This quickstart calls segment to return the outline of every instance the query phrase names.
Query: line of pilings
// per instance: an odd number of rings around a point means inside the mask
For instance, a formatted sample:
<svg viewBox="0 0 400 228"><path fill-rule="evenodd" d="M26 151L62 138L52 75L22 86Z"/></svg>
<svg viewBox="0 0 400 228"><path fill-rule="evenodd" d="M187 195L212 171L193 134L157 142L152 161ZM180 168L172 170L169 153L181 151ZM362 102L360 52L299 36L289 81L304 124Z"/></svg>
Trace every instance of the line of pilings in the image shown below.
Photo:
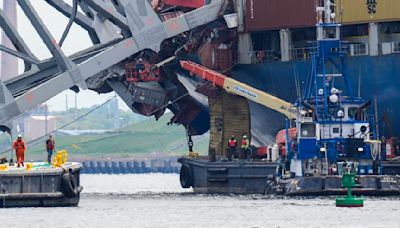
<svg viewBox="0 0 400 228"><path fill-rule="evenodd" d="M175 158L172 162L170 158L165 160L161 160L139 161L86 161L82 162L82 168L81 173L88 174L133 174L156 173L179 173L181 165L175 161Z"/></svg>

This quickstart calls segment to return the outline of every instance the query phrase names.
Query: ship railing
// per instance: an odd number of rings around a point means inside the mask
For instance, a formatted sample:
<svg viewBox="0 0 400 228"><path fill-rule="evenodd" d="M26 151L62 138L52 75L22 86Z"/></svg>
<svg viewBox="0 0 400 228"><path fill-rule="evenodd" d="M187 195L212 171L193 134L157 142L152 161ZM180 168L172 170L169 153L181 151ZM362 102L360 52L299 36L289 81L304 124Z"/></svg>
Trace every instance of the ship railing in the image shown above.
<svg viewBox="0 0 400 228"><path fill-rule="evenodd" d="M368 44L364 43L359 43L361 44L350 44L350 53L348 53L352 56L364 56L369 54L369 48Z"/></svg>
<svg viewBox="0 0 400 228"><path fill-rule="evenodd" d="M302 48L291 48L290 50L290 54L291 60L305 60L310 59L311 55L311 53L316 52L317 48L315 47L306 47Z"/></svg>
<svg viewBox="0 0 400 228"><path fill-rule="evenodd" d="M252 64L269 62L278 61L279 61L281 60L281 56L279 52L275 50L260 50L258 51L251 51L249 54Z"/></svg>
<svg viewBox="0 0 400 228"><path fill-rule="evenodd" d="M400 41L396 41L398 42L393 42L392 45L392 53L396 53L400 54Z"/></svg>
<svg viewBox="0 0 400 228"><path fill-rule="evenodd" d="M382 52L383 55L396 54L400 54L400 41L394 41L392 42L386 42L380 43L380 45Z"/></svg>

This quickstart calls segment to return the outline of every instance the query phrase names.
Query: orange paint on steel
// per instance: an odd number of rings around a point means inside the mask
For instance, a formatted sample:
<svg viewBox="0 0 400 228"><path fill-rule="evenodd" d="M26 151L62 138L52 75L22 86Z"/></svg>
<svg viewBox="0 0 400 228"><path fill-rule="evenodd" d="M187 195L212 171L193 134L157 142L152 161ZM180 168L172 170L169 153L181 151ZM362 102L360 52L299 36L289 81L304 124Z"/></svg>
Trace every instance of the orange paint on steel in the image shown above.
<svg viewBox="0 0 400 228"><path fill-rule="evenodd" d="M205 67L190 61L180 61L181 66L188 71L201 77L205 80L212 82L215 85L220 87L224 87L224 83L226 78L226 76L215 71L209 69Z"/></svg>
<svg viewBox="0 0 400 228"><path fill-rule="evenodd" d="M167 5L179 6L193 8L199 8L205 5L205 0L164 0L164 3Z"/></svg>

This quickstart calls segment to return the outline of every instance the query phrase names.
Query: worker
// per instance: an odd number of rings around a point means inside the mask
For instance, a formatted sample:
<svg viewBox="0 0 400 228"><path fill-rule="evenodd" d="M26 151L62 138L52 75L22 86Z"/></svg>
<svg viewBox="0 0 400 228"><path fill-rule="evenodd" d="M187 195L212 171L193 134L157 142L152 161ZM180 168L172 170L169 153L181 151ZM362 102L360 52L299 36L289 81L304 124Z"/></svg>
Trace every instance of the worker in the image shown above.
<svg viewBox="0 0 400 228"><path fill-rule="evenodd" d="M241 147L241 159L247 159L247 154L250 143L248 138L246 134L244 134L242 138Z"/></svg>
<svg viewBox="0 0 400 228"><path fill-rule="evenodd" d="M228 160L231 161L232 161L232 157L235 157L236 153L237 146L237 142L234 135L232 135L228 142L229 151L228 152Z"/></svg>
<svg viewBox="0 0 400 228"><path fill-rule="evenodd" d="M19 133L17 140L16 139L13 143L13 149L14 149L16 153L17 161L18 166L16 167L20 167L20 165L24 166L24 156L26 148L25 142L23 140L21 135Z"/></svg>
<svg viewBox="0 0 400 228"><path fill-rule="evenodd" d="M136 63L135 66L137 79L140 81L143 79L142 76L144 70L145 72L145 64L142 58L139 58Z"/></svg>
<svg viewBox="0 0 400 228"><path fill-rule="evenodd" d="M263 51L259 51L256 53L256 57L258 61L258 63L263 63L265 58L265 52Z"/></svg>
<svg viewBox="0 0 400 228"><path fill-rule="evenodd" d="M49 135L47 140L46 141L46 147L47 153L48 157L47 155L47 160L50 165L51 161L51 158L55 148L55 142L52 138L52 135Z"/></svg>
<svg viewBox="0 0 400 228"><path fill-rule="evenodd" d="M280 156L279 157L278 161L277 159L277 164L275 176L278 177L282 177L283 172L284 174L285 168L285 161L284 157Z"/></svg>

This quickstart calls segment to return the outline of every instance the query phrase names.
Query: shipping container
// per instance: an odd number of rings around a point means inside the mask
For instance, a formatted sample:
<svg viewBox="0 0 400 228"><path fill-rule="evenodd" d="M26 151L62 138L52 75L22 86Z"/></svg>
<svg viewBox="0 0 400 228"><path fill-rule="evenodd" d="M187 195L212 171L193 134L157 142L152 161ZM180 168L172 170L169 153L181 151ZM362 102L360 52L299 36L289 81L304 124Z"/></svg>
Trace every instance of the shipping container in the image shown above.
<svg viewBox="0 0 400 228"><path fill-rule="evenodd" d="M336 0L337 4L336 13L337 17L337 21L344 24L350 24L365 23L374 22L393 21L400 20L400 0Z"/></svg>
<svg viewBox="0 0 400 228"><path fill-rule="evenodd" d="M185 14L184 13L183 11L174 11L176 12L171 12L163 13L159 14L160 17L162 21L167 21L174 18Z"/></svg>
<svg viewBox="0 0 400 228"><path fill-rule="evenodd" d="M164 3L168 5L179 6L193 8L199 8L205 5L205 0L164 0Z"/></svg>
<svg viewBox="0 0 400 228"><path fill-rule="evenodd" d="M225 44L207 43L200 48L199 53L200 60L202 65L210 69L223 72L231 68L234 64L232 49L230 46Z"/></svg>
<svg viewBox="0 0 400 228"><path fill-rule="evenodd" d="M316 22L316 17L315 0L246 0L246 11L245 20L246 30L250 32L286 28L298 28L315 26Z"/></svg>

